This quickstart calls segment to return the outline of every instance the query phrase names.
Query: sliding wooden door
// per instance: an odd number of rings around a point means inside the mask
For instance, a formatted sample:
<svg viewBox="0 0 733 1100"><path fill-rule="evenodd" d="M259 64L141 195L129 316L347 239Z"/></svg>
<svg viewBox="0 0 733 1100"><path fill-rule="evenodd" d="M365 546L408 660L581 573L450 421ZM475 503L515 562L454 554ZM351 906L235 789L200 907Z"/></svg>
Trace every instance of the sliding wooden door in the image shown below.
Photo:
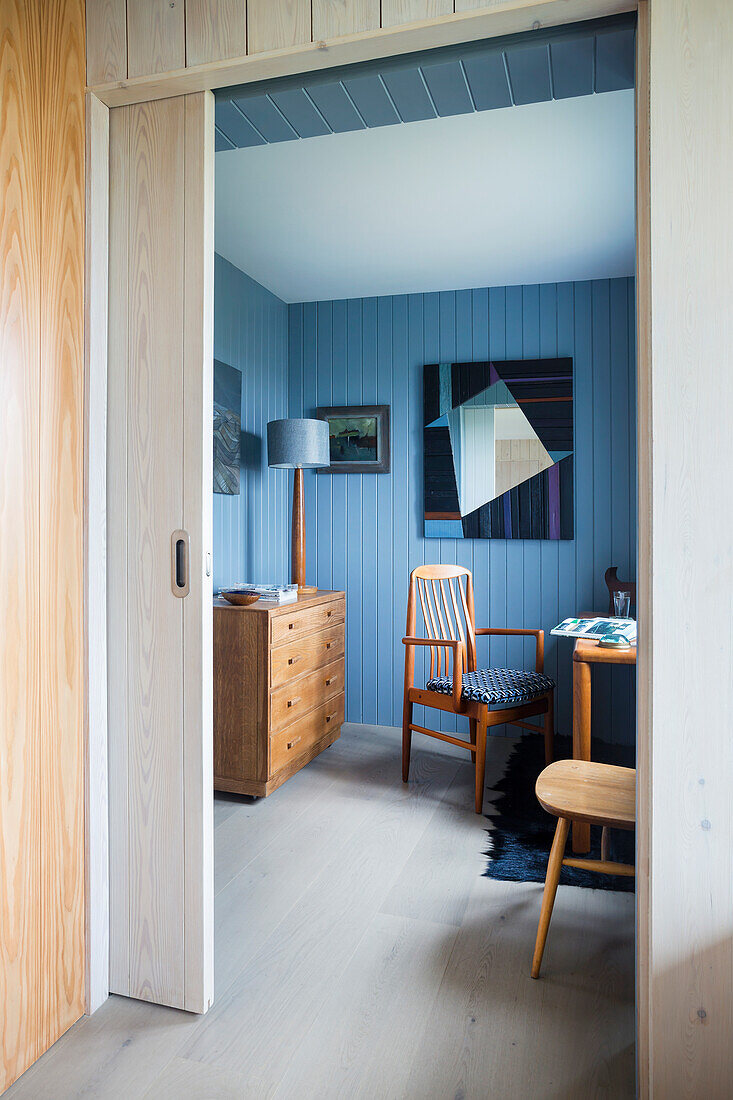
<svg viewBox="0 0 733 1100"><path fill-rule="evenodd" d="M115 109L110 114L110 330L108 371L108 573L111 991L199 1012L211 1003L213 963L212 620L211 544L213 311L213 96L200 94Z"/></svg>
<svg viewBox="0 0 733 1100"><path fill-rule="evenodd" d="M81 1015L84 1007L83 662L82 591L83 572L82 467L83 380L84 8L77 0L50 0L43 4L0 0L0 571L0 1093Z"/></svg>

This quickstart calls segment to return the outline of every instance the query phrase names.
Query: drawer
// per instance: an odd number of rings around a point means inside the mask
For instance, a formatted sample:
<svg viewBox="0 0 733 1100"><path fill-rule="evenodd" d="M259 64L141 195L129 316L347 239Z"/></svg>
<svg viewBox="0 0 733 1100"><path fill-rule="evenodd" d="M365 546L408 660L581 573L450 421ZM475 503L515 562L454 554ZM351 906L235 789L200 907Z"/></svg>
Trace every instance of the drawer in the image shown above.
<svg viewBox="0 0 733 1100"><path fill-rule="evenodd" d="M298 608L294 603L292 611L276 616L271 616L270 641L272 645L279 645L292 638L312 633L345 621L345 602L343 598L309 607Z"/></svg>
<svg viewBox="0 0 733 1100"><path fill-rule="evenodd" d="M284 644L270 649L270 688L275 688L311 671L343 658L345 650L345 628L343 621L334 626L310 635L289 640Z"/></svg>
<svg viewBox="0 0 733 1100"><path fill-rule="evenodd" d="M272 733L296 721L320 704L344 691L344 660L338 660L333 663L290 682L272 692L270 703L270 729Z"/></svg>
<svg viewBox="0 0 733 1100"><path fill-rule="evenodd" d="M272 735L270 739L270 777L292 762L296 760L330 732L339 728L344 720L345 695L342 693L313 710L287 728Z"/></svg>

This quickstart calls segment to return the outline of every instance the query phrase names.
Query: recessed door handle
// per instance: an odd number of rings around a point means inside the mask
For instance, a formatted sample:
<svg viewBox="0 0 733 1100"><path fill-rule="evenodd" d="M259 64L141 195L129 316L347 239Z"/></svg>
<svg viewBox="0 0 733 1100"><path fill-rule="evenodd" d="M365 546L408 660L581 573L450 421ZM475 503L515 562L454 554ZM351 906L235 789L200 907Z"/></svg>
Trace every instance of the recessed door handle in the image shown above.
<svg viewBox="0 0 733 1100"><path fill-rule="evenodd" d="M171 534L171 589L175 597L182 598L188 595L190 590L189 564L190 552L190 541L188 532L182 529L178 529Z"/></svg>
<svg viewBox="0 0 733 1100"><path fill-rule="evenodd" d="M287 742L287 750L291 750L301 739L300 735L291 741Z"/></svg>
<svg viewBox="0 0 733 1100"><path fill-rule="evenodd" d="M300 697L295 697L295 698L287 701L287 707L289 708L291 707L300 701Z"/></svg>

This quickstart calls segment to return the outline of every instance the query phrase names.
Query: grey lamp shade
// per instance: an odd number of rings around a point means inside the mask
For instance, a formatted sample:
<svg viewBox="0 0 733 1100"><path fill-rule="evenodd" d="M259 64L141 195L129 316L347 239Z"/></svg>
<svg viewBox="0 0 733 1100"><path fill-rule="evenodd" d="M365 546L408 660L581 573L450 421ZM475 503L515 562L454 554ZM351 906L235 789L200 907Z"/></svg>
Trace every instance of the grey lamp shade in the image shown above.
<svg viewBox="0 0 733 1100"><path fill-rule="evenodd" d="M267 426L268 463L269 467L287 468L314 468L328 466L330 462L329 433L328 424L325 420L298 418L270 421Z"/></svg>

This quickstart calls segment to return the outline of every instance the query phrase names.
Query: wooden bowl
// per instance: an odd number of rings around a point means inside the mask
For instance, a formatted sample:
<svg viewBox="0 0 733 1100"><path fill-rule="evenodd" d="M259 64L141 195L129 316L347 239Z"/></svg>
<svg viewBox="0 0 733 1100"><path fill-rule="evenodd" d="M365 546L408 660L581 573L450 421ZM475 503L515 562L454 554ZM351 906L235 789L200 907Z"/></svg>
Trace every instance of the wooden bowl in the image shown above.
<svg viewBox="0 0 733 1100"><path fill-rule="evenodd" d="M233 605L240 606L247 606L259 600L259 594L235 589L233 590L221 590L220 596Z"/></svg>

